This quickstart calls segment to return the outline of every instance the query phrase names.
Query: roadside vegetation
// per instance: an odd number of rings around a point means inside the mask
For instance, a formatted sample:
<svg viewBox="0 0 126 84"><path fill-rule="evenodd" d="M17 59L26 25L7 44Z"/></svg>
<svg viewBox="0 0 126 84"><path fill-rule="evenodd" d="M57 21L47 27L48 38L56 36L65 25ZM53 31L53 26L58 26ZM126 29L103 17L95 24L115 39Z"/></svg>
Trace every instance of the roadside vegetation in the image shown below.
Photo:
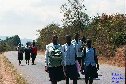
<svg viewBox="0 0 126 84"><path fill-rule="evenodd" d="M20 40L19 36L18 35L14 35L16 36L8 37L4 40L0 39L0 52L10 51L15 50L16 50L16 48L21 41Z"/></svg>
<svg viewBox="0 0 126 84"><path fill-rule="evenodd" d="M27 84L27 81L23 78L21 76L14 67L9 61L3 54L0 54L0 84Z"/></svg>

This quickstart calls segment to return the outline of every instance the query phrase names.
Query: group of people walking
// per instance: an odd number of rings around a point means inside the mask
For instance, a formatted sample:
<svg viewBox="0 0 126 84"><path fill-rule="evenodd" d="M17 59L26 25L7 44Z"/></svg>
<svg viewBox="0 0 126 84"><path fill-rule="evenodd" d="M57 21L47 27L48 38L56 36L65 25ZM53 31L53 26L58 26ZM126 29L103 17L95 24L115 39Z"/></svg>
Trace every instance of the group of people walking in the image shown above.
<svg viewBox="0 0 126 84"><path fill-rule="evenodd" d="M73 84L77 84L77 80L78 80L80 76L80 72L85 75L85 83L88 84L88 83L91 84L93 83L93 78L96 78L97 72L97 71L99 68L98 60L97 57L95 48L92 47L92 41L90 39L86 39L84 36L80 41L79 35L80 37L79 33L76 33L75 36L74 40L72 40L70 35L66 35L65 38L66 43L62 45L58 43L58 36L53 34L52 41L50 44L46 45L45 58L45 71L49 73L50 80L52 84L57 84L57 82L62 80L66 80L66 84L69 84L69 79L73 80ZM81 68L79 70L78 68L79 64Z"/></svg>
<svg viewBox="0 0 126 84"><path fill-rule="evenodd" d="M21 46L21 43L19 43L18 47L17 51L18 49L18 55L19 65L21 65L21 61L23 60L23 53L25 53L25 57L26 63L27 64L29 65L29 61L31 57L32 59L32 65L34 65L34 63L37 53L37 48L35 44L35 41L33 41L32 45L29 45L29 43L26 43L26 47L25 48Z"/></svg>

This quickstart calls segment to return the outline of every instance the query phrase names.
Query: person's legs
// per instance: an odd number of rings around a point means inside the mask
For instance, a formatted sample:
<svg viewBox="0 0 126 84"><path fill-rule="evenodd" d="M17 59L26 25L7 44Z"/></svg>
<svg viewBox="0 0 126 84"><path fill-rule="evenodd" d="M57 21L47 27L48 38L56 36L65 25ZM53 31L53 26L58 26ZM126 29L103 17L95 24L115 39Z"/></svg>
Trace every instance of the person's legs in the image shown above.
<svg viewBox="0 0 126 84"><path fill-rule="evenodd" d="M28 66L29 64L29 59L28 61Z"/></svg>
<svg viewBox="0 0 126 84"><path fill-rule="evenodd" d="M57 81L51 81L51 84L57 84Z"/></svg>
<svg viewBox="0 0 126 84"><path fill-rule="evenodd" d="M66 84L69 84L69 79L70 78L66 77Z"/></svg>
<svg viewBox="0 0 126 84"><path fill-rule="evenodd" d="M32 66L34 63L34 58L32 58Z"/></svg>
<svg viewBox="0 0 126 84"><path fill-rule="evenodd" d="M89 78L89 73L90 75L89 70L89 66L85 66L85 83L88 84Z"/></svg>
<svg viewBox="0 0 126 84"><path fill-rule="evenodd" d="M85 75L85 83L88 84L89 77Z"/></svg>
<svg viewBox="0 0 126 84"><path fill-rule="evenodd" d="M20 59L19 61L19 66L20 64Z"/></svg>
<svg viewBox="0 0 126 84"><path fill-rule="evenodd" d="M26 63L27 65L27 61L26 59Z"/></svg>
<svg viewBox="0 0 126 84"><path fill-rule="evenodd" d="M77 79L74 79L73 82L73 84L77 84Z"/></svg>
<svg viewBox="0 0 126 84"><path fill-rule="evenodd" d="M81 67L82 57L78 57L78 61Z"/></svg>
<svg viewBox="0 0 126 84"><path fill-rule="evenodd" d="M19 60L19 66L21 64L21 60Z"/></svg>
<svg viewBox="0 0 126 84"><path fill-rule="evenodd" d="M93 77L90 77L89 82L89 84L92 84L93 82Z"/></svg>

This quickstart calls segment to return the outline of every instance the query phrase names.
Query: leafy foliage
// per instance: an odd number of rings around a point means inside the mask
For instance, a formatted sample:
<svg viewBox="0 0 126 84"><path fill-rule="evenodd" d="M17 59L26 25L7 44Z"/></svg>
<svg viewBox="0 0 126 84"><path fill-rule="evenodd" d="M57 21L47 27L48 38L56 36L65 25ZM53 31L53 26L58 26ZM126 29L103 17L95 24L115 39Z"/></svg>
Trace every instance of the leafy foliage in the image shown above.
<svg viewBox="0 0 126 84"><path fill-rule="evenodd" d="M71 26L73 29L74 30L79 32L84 30L84 28L86 28L89 23L89 18L87 14L85 13L86 9L83 3L84 3L84 0L68 0L68 3L63 4L61 7L61 12L63 13L64 17L64 19L62 21L64 25L64 26L69 27L67 26Z"/></svg>
<svg viewBox="0 0 126 84"><path fill-rule="evenodd" d="M15 50L16 46L21 42L19 36L17 35L13 36L8 38L7 36L6 40L0 40L0 52L8 51L11 50Z"/></svg>

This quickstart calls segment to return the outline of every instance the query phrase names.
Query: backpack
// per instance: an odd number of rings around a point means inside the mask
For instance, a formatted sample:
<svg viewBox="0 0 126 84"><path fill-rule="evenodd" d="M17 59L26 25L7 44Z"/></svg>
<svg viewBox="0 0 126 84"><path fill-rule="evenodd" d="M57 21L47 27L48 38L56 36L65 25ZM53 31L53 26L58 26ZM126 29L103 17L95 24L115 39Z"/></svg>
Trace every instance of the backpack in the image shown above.
<svg viewBox="0 0 126 84"><path fill-rule="evenodd" d="M51 46L53 48L53 52L52 50L49 56L48 55L49 59L49 65L53 66L51 67L56 67L61 65L62 61L62 52L60 48L59 46L59 48L55 48Z"/></svg>

